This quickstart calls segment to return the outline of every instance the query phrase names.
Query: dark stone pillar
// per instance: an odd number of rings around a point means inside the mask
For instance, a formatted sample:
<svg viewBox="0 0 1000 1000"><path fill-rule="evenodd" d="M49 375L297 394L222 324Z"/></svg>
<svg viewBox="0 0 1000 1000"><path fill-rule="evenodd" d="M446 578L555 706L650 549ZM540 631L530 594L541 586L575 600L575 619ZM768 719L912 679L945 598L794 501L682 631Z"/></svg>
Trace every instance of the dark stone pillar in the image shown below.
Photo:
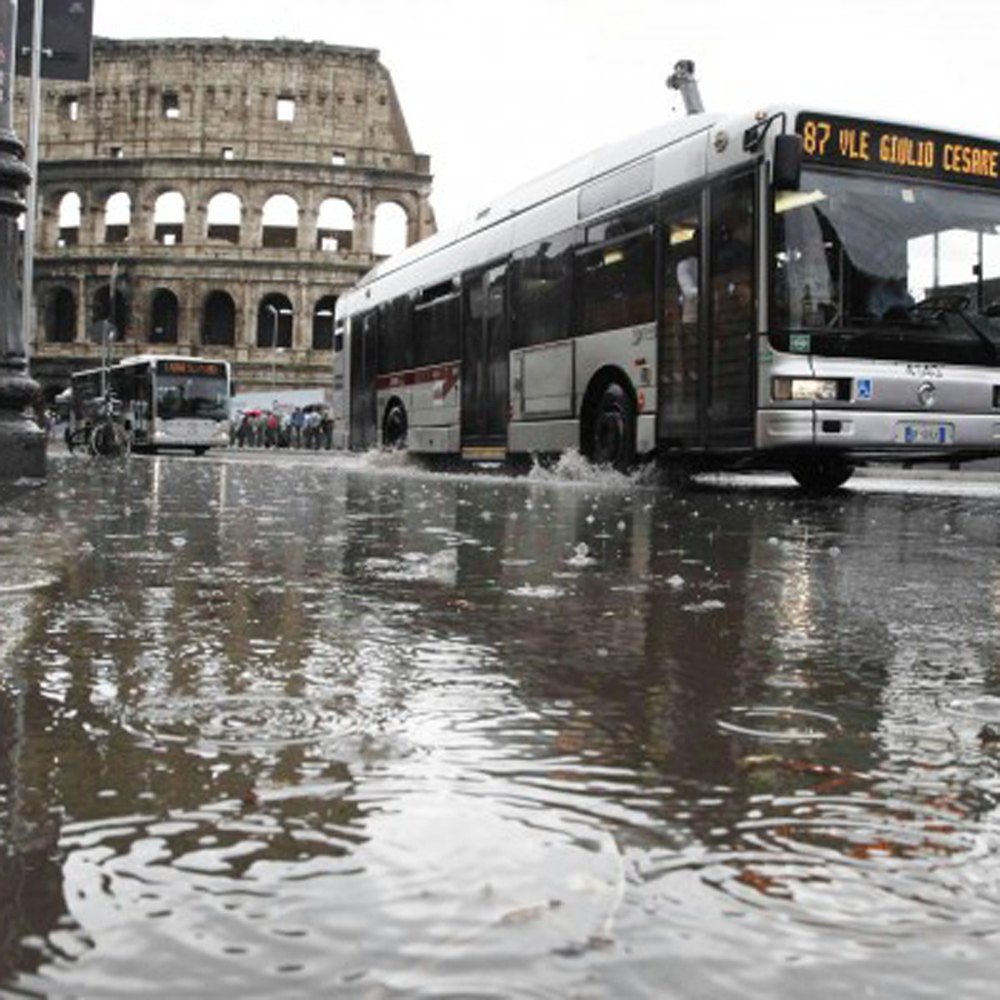
<svg viewBox="0 0 1000 1000"><path fill-rule="evenodd" d="M23 194L31 176L24 162L24 150L13 132L14 41L16 20L16 0L0 0L0 480L44 477L46 461L46 435L26 411L39 397L39 386L29 377L20 313L19 236L17 221L24 208Z"/></svg>

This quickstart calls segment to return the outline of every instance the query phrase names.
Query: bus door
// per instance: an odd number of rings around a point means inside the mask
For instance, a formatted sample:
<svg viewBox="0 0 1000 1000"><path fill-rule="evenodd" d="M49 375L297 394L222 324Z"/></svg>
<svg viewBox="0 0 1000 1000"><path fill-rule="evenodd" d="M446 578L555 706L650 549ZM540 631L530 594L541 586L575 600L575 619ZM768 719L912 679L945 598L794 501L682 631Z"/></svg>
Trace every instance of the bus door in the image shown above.
<svg viewBox="0 0 1000 1000"><path fill-rule="evenodd" d="M704 416L703 443L709 447L744 447L753 444L753 412L755 389L755 256L755 173L751 171L715 181L709 189L709 261L707 295L707 336L703 338L701 359L702 383L701 409Z"/></svg>
<svg viewBox="0 0 1000 1000"><path fill-rule="evenodd" d="M152 366L148 364L130 366L128 372L123 372L123 386L122 401L127 411L127 419L130 424L134 443L139 444L146 443L150 439L153 392L153 377Z"/></svg>
<svg viewBox="0 0 1000 1000"><path fill-rule="evenodd" d="M374 309L363 315L355 316L350 320L351 328L348 340L350 361L350 448L363 451L379 444L377 404L378 345L380 325L380 310Z"/></svg>
<svg viewBox="0 0 1000 1000"><path fill-rule="evenodd" d="M667 448L695 447L701 443L699 413L700 391L700 349L704 322L701 287L704 266L702 256L705 243L702 230L703 194L701 190L667 199L661 209L662 254L662 303L658 328L659 350L657 440Z"/></svg>
<svg viewBox="0 0 1000 1000"><path fill-rule="evenodd" d="M462 400L462 448L498 449L498 455L505 453L509 402L509 318L507 306L507 262L464 275L463 291L462 368L461 372Z"/></svg>

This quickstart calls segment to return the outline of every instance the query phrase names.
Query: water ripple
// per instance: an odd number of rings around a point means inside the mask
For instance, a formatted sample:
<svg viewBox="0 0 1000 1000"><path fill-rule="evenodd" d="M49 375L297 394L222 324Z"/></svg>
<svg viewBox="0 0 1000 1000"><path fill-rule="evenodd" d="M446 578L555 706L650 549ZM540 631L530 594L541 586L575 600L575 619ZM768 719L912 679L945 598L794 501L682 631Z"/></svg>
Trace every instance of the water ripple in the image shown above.
<svg viewBox="0 0 1000 1000"><path fill-rule="evenodd" d="M328 691L321 700L255 693L205 698L165 698L160 701L146 701L129 713L124 722L127 729L156 743L180 743L211 751L269 749L305 744L355 731L356 720L352 714L355 698L353 690Z"/></svg>
<svg viewBox="0 0 1000 1000"><path fill-rule="evenodd" d="M769 707L737 707L730 710L730 718L719 717L716 723L719 729L725 732L766 741L783 742L813 742L826 739L842 730L837 717L816 711L784 707Z"/></svg>
<svg viewBox="0 0 1000 1000"><path fill-rule="evenodd" d="M667 886L687 871L698 873L700 883L739 905L794 924L821 928L872 941L913 936L932 926L962 938L1000 932L1000 828L990 820L982 821L959 811L904 801L887 800L860 795L837 797L794 797L760 801L723 836L732 843L724 848L690 848L645 876Z"/></svg>

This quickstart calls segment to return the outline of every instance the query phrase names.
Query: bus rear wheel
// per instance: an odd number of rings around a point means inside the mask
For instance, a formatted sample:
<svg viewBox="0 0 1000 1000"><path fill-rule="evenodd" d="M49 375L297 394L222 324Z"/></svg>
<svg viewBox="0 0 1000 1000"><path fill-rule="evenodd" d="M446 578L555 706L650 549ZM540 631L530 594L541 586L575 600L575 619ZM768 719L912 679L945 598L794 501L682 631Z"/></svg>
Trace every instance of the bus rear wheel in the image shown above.
<svg viewBox="0 0 1000 1000"><path fill-rule="evenodd" d="M790 469L792 476L805 491L813 495L822 495L834 492L852 476L854 469L841 458L833 456L815 456L797 461Z"/></svg>
<svg viewBox="0 0 1000 1000"><path fill-rule="evenodd" d="M584 448L586 456L592 463L611 467L619 471L626 472L634 466L636 459L636 416L635 407L629 395L618 382L610 382L597 399L587 424L587 430Z"/></svg>
<svg viewBox="0 0 1000 1000"><path fill-rule="evenodd" d="M382 440L384 448L401 449L406 447L408 424L405 410L401 403L392 403L389 408L384 419Z"/></svg>

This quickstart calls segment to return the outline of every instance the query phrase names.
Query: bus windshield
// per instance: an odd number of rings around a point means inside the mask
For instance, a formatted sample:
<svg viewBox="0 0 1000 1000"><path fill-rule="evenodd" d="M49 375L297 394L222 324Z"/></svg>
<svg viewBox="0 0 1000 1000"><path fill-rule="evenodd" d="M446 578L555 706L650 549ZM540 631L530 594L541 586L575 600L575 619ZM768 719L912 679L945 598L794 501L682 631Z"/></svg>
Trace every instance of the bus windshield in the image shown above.
<svg viewBox="0 0 1000 1000"><path fill-rule="evenodd" d="M198 418L221 421L228 419L228 399L227 384L225 378L198 376L183 376L159 374L156 381L157 407L158 416L163 419Z"/></svg>
<svg viewBox="0 0 1000 1000"><path fill-rule="evenodd" d="M989 193L866 175L806 170L798 191L777 191L775 198L774 308L772 315L772 342L776 348L825 355L989 365L1000 365L1000 197Z"/></svg>

